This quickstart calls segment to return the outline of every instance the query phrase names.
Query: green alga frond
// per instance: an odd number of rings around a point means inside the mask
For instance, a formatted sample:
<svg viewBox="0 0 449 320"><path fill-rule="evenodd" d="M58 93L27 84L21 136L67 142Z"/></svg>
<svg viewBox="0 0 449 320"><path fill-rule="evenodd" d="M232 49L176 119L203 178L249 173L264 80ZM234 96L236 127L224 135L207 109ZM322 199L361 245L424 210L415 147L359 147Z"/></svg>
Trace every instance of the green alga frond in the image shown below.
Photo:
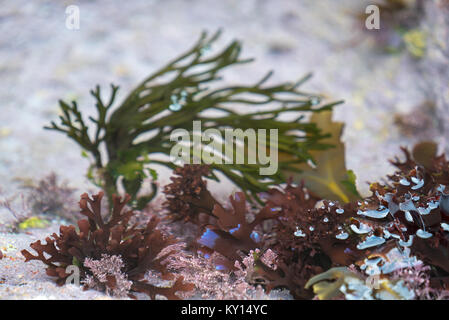
<svg viewBox="0 0 449 320"><path fill-rule="evenodd" d="M305 93L297 89L308 77L296 82L271 85L266 84L272 73L270 72L257 83L249 85L219 86L220 74L225 68L251 62L251 59L240 59L241 44L235 40L219 52L209 50L219 36L219 32L210 37L203 33L197 43L188 51L148 77L132 91L128 95L120 105L113 107L118 88L112 84L110 97L106 102L102 99L99 85L90 93L95 97L98 116L89 118L93 125L89 127L78 108L76 102L68 103L60 101L62 113L59 124L53 122L46 128L62 132L78 143L94 160L90 172L90 177L105 190L109 196L116 192L119 177L127 193L131 194L140 208L150 201L155 192L156 185L153 180L153 194L140 195L143 181L155 174L148 171L148 164L161 164L170 168L177 167L170 159L160 160L155 154L169 155L176 142L169 139L175 129L184 129L191 133L194 121L201 121L202 128L215 129L223 136L227 128L278 130L278 151L292 155L289 161L279 161L278 172L269 176L261 176L259 169L264 166L258 161L254 164L210 164L213 179L219 180L214 172L219 171L249 195L265 190L269 184L285 182L284 169L294 169L293 164L311 160L310 150L320 150L329 146L320 141L327 136L314 124L303 121L305 113L329 110L338 103L322 104L320 96ZM279 119L287 114L292 116L289 122ZM270 150L270 141L266 141L266 148ZM245 149L245 155L252 150Z"/></svg>

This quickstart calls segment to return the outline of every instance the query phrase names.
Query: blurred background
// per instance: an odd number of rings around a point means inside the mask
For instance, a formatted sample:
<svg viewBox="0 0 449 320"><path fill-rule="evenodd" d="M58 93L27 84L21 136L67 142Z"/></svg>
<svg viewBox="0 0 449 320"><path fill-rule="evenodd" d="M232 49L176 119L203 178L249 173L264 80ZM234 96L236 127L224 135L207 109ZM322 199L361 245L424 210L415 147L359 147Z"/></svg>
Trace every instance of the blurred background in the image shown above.
<svg viewBox="0 0 449 320"><path fill-rule="evenodd" d="M415 142L432 139L440 143L442 151L446 146L449 99L449 14L447 1L440 0L416 1L402 1L405 9L398 18L392 13L381 20L380 30L369 31L365 27L365 7L374 1L346 0L194 0L60 1L1 0L0 5L0 185L4 191L15 191L26 179L39 179L53 171L82 192L92 187L84 177L90 160L81 157L81 151L77 145L63 135L42 128L58 117L58 99L77 100L82 110L88 114L95 111L89 90L98 84L107 89L111 82L121 87L118 101L146 76L189 48L204 30L212 33L221 27L224 33L217 46L221 46L236 38L243 42L243 56L257 58L254 63L236 68L226 75L225 81L231 83L249 82L260 79L268 70L275 70L273 81L295 81L311 71L315 76L303 87L308 91L325 94L329 100L346 100L334 111L334 120L346 123L343 138L346 145L347 168L355 171L359 188L366 193L368 181L373 181L393 171L386 160L400 154L399 146L412 146ZM67 8L75 4L80 12L79 28L66 28ZM398 19L406 22L397 27ZM168 178L161 175L163 184Z"/></svg>

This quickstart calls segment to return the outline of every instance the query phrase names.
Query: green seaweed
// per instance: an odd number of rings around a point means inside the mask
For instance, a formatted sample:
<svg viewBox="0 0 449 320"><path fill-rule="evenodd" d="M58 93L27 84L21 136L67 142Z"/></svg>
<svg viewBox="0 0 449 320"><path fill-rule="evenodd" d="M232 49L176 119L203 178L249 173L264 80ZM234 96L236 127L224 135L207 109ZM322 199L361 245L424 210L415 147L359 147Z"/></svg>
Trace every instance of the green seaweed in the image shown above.
<svg viewBox="0 0 449 320"><path fill-rule="evenodd" d="M20 230L24 230L32 228L44 228L48 226L49 224L50 223L46 220L35 216L32 216L23 221L18 224L18 226Z"/></svg>
<svg viewBox="0 0 449 320"><path fill-rule="evenodd" d="M170 140L170 134L176 129L185 129L191 132L193 120L201 121L202 127L216 129L224 136L225 128L255 129L278 129L278 150L291 156L288 161L280 161L277 172L270 176L260 176L259 169L263 166L259 161L255 164L211 164L211 178L218 181L216 171L221 172L247 194L257 200L256 193L266 190L269 185L285 182L284 171L296 170L294 165L313 159L309 151L326 149L330 145L320 142L327 136L313 123L303 121L305 113L329 110L339 102L322 104L320 96L308 94L297 89L311 76L306 76L298 81L271 85L265 85L273 72L270 72L254 85L236 85L213 88L209 86L221 79L220 74L225 68L251 62L253 59L240 59L241 43L234 41L217 53L211 50L212 44L218 39L220 31L210 37L204 32L192 48L148 77L128 94L122 103L115 108L114 104L119 87L112 84L109 100L104 101L99 85L90 92L96 101L97 118L88 117L92 124L88 124L75 101L70 103L59 101L61 112L60 123L53 122L46 128L64 133L78 144L83 150L83 156L88 156L93 160L87 175L90 180L105 190L109 199L117 190L120 179L124 190L132 196L135 207L142 208L153 198L157 190L156 173L147 169L149 164L161 164L172 169L177 166L168 159L162 161L157 155L170 155L170 151L176 142ZM142 188L143 180L151 178L152 192L145 192ZM282 121L279 117L291 113L290 121ZM211 115L209 111L214 111L220 115ZM249 112L241 113L235 110L244 110ZM271 146L267 140L267 149Z"/></svg>

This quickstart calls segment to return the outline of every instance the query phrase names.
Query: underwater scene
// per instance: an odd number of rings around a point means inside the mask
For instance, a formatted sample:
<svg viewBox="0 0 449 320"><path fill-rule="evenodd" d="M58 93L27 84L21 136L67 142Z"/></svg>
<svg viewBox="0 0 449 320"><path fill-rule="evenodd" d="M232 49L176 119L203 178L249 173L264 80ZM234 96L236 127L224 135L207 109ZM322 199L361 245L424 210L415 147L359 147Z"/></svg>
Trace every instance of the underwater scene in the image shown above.
<svg viewBox="0 0 449 320"><path fill-rule="evenodd" d="M180 320L185 316L216 318L221 316L277 317L269 303L274 301L325 300L449 300L449 0L143 0L112 1L102 0L0 0L0 300L140 300L181 300L173 312ZM213 305L217 300L255 301L251 304ZM207 306L194 301L210 301Z"/></svg>

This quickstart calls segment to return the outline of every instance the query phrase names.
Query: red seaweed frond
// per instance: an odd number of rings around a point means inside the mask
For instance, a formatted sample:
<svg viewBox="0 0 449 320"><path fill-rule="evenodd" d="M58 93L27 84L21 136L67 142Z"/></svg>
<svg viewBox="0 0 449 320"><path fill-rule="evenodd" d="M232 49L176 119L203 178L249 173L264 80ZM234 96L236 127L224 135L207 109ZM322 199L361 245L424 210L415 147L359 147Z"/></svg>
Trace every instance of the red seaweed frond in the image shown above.
<svg viewBox="0 0 449 320"><path fill-rule="evenodd" d="M147 293L153 300L157 294L164 295L171 299L176 299L176 291L188 291L193 288L191 284L184 284L181 277L177 278L172 287L159 287L148 283L145 279L145 274L150 270L158 272L165 279L174 279L175 275L169 272L161 262L176 251L171 246L176 243L175 239L162 233L157 227L159 220L155 216L151 217L145 227L129 226L128 222L135 212L124 209L130 198L129 194L123 199L117 196L113 196L113 206L109 222L104 221L101 214L101 201L104 194L101 192L90 199L86 193L81 196L80 205L81 213L88 218L78 221L79 232L74 226L61 226L59 235L55 233L46 239L46 244L42 244L40 240L29 245L37 252L36 256L25 250L21 251L27 261L39 260L47 265L46 274L57 278L56 282L62 286L70 274L66 273L66 268L71 265L75 265L79 268L81 280L95 276L90 268L84 264L93 265L88 261L99 261L106 258L116 256L120 258L123 263L123 273L132 284L130 291ZM110 290L116 290L116 286L119 282L116 276L108 274L109 279L104 284Z"/></svg>

